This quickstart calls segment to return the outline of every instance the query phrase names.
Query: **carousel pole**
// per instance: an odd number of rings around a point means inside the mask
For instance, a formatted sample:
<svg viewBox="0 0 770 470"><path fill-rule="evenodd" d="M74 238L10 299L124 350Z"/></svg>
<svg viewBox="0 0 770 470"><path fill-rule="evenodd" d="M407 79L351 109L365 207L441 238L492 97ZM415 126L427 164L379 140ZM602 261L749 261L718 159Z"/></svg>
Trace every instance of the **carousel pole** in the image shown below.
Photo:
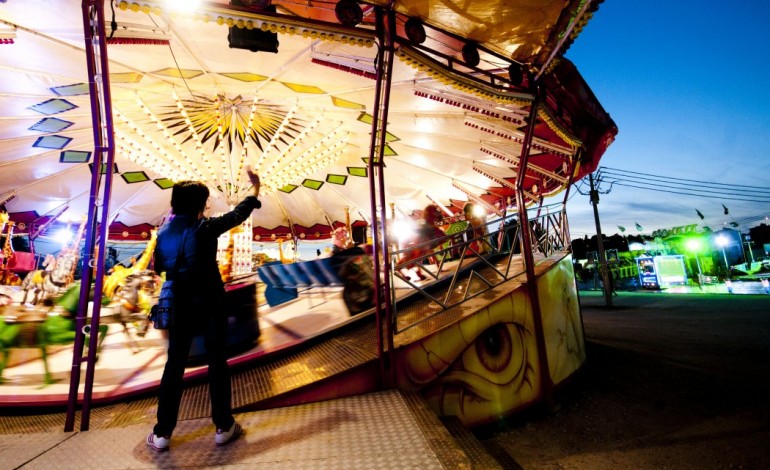
<svg viewBox="0 0 770 470"><path fill-rule="evenodd" d="M565 246L569 245L571 248L571 238L566 210L566 206L569 199L570 192L574 179L576 162L580 161L580 157L582 156L582 150L579 149L568 166L569 176L564 193L565 192L562 204L562 230L563 242Z"/></svg>
<svg viewBox="0 0 770 470"><path fill-rule="evenodd" d="M83 0L82 5L86 58L88 73L94 143L94 159L92 168L87 226L79 300L77 309L75 338L65 427L65 431L73 431L80 378L80 364L85 361L87 365L83 396L80 430L89 430L90 418L90 408L93 385L103 283L105 246L108 232L109 208L114 160L114 140L107 54L106 50L104 10L103 0ZM94 283L94 296L90 326L86 326L89 300L92 280ZM87 358L82 357L86 332L90 332ZM101 222L97 220L99 208L102 212ZM102 170L106 177L102 187ZM99 199L100 188L104 191Z"/></svg>
<svg viewBox="0 0 770 470"><path fill-rule="evenodd" d="M345 206L345 220L346 228L348 232L348 236L352 238L352 228L350 218L350 206Z"/></svg>
<svg viewBox="0 0 770 470"><path fill-rule="evenodd" d="M515 196L521 230L521 251L525 269L527 288L532 309L538 354L542 359L547 357L539 297L531 237L532 231L529 227L529 222L524 193L524 182L539 108L541 100L541 91L538 83L533 84L534 98L532 102L521 152L519 167L516 179L516 187ZM540 372L540 380L542 384L546 400L549 404L553 402L553 385L547 367L541 367Z"/></svg>
<svg viewBox="0 0 770 470"><path fill-rule="evenodd" d="M376 319L378 354L380 361L380 376L384 384L388 386L395 382L395 369L392 364L391 357L393 350L394 322L390 282L390 265L387 230L387 220L384 185L384 167L383 163L394 52L395 14L391 9L384 11L382 7L375 7L377 40L381 46L381 50L377 57L376 67L377 73L375 89L375 97L368 165L372 224L374 271L374 295ZM383 263L382 278L380 278L380 255ZM382 308L383 302L385 307L384 322ZM383 345L383 335L387 342L387 346ZM378 232L378 220L381 230ZM378 205L381 212L378 216Z"/></svg>

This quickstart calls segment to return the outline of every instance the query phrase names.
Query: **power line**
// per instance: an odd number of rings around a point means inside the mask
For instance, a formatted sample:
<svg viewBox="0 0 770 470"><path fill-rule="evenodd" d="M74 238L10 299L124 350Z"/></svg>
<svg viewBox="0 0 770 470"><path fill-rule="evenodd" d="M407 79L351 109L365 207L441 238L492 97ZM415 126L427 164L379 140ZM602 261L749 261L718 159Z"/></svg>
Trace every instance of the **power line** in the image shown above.
<svg viewBox="0 0 770 470"><path fill-rule="evenodd" d="M720 183L708 181L685 179L644 173L601 166L598 170L601 171L602 169L621 173L628 173L636 175L642 175L662 179L667 179L693 183L701 183L718 186L739 187L757 189L766 191L770 191L770 188L766 187Z"/></svg>
<svg viewBox="0 0 770 470"><path fill-rule="evenodd" d="M676 189L681 189L691 191L699 191L703 193L749 196L755 195L762 197L770 197L770 190L766 191L760 191L746 190L735 188L717 188L700 184L696 185L685 185L681 183L667 181L663 181L651 178L643 177L634 177L630 180L628 177L620 176L610 173L602 172L599 177L604 180L611 179L610 183L619 182L625 182L640 183L640 181L650 181L659 186ZM705 189L697 189L699 188L707 188Z"/></svg>
<svg viewBox="0 0 770 470"><path fill-rule="evenodd" d="M666 193L723 200L763 203L770 202L770 189L757 186L741 185L734 185L681 178L670 177L607 167L599 167L597 171L597 179L601 182L607 183L611 186L603 192L609 193L614 185ZM650 185L642 184L646 181L650 181Z"/></svg>
<svg viewBox="0 0 770 470"><path fill-rule="evenodd" d="M675 189L685 190L689 192L699 192L705 194L709 193L716 194L725 194L731 196L739 195L749 197L749 196L770 197L770 188L764 191L748 190L738 185L732 187L723 185L721 186L708 185L699 183L695 184L689 184L682 183L677 180L667 180L663 178L657 178L642 176L630 176L616 173L600 168L598 172L598 178L611 183L615 181L636 184L640 184L648 181L658 186Z"/></svg>
<svg viewBox="0 0 770 470"><path fill-rule="evenodd" d="M750 199L728 196L730 195L716 197L716 196L702 194L682 191L676 191L656 188L652 187L638 186L618 181L612 183L620 186L629 187L667 193L715 199L722 200L730 200L748 202L766 203L770 202L770 198L761 200L754 199Z"/></svg>

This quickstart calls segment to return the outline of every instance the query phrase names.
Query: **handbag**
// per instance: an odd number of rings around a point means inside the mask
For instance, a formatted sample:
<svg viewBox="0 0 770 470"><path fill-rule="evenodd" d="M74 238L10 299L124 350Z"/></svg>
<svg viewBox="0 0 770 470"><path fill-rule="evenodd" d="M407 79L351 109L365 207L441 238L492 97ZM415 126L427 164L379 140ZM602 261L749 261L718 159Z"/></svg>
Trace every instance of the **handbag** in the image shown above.
<svg viewBox="0 0 770 470"><path fill-rule="evenodd" d="M173 279L167 279L163 284L159 296L158 301L151 309L148 318L152 322L155 329L170 329L174 324L174 291ZM185 229L172 273L175 278L177 276L180 260L183 256L183 251L188 229Z"/></svg>

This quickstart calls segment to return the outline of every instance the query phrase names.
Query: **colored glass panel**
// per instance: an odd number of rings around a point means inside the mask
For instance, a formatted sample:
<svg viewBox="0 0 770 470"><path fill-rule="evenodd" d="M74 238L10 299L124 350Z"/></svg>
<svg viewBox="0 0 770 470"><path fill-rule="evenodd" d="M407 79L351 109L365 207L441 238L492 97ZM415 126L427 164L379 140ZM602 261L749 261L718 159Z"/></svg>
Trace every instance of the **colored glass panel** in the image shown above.
<svg viewBox="0 0 770 470"><path fill-rule="evenodd" d="M91 156L91 152L83 151L65 151L60 154L60 163L85 163L89 161Z"/></svg>
<svg viewBox="0 0 770 470"><path fill-rule="evenodd" d="M75 124L72 122L56 118L45 118L39 121L29 128L29 130L44 132L58 132L63 130Z"/></svg>
<svg viewBox="0 0 770 470"><path fill-rule="evenodd" d="M57 98L45 101L29 107L28 109L47 115L58 114L78 107L66 100Z"/></svg>
<svg viewBox="0 0 770 470"><path fill-rule="evenodd" d="M89 94L88 84L84 83L75 84L50 88L54 93L60 96L71 96L84 95Z"/></svg>
<svg viewBox="0 0 770 470"><path fill-rule="evenodd" d="M148 181L150 179L146 173L142 171L137 171L133 172L125 172L120 176L129 184L144 182Z"/></svg>
<svg viewBox="0 0 770 470"><path fill-rule="evenodd" d="M44 136L37 139L33 146L34 147L52 149L61 149L67 146L72 139L67 137L59 136Z"/></svg>
<svg viewBox="0 0 770 470"><path fill-rule="evenodd" d="M342 185L346 185L347 176L344 175L328 174L327 173L326 182L334 184Z"/></svg>
<svg viewBox="0 0 770 470"><path fill-rule="evenodd" d="M169 189L173 187L174 183L173 181L167 178L159 178L152 181L159 187L159 188L164 190Z"/></svg>
<svg viewBox="0 0 770 470"><path fill-rule="evenodd" d="M312 189L317 190L321 188L323 186L324 182L316 180L309 179L305 179L302 184L302 186Z"/></svg>

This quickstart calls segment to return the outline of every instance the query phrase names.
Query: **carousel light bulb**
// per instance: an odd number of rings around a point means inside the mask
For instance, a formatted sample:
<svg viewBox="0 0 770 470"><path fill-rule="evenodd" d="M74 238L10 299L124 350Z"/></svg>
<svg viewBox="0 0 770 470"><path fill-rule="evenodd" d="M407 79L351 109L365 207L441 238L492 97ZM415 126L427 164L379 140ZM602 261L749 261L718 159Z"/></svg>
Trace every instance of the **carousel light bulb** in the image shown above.
<svg viewBox="0 0 770 470"><path fill-rule="evenodd" d="M54 238L59 244L65 245L73 238L73 234L70 230L66 228L62 228L54 234Z"/></svg>

